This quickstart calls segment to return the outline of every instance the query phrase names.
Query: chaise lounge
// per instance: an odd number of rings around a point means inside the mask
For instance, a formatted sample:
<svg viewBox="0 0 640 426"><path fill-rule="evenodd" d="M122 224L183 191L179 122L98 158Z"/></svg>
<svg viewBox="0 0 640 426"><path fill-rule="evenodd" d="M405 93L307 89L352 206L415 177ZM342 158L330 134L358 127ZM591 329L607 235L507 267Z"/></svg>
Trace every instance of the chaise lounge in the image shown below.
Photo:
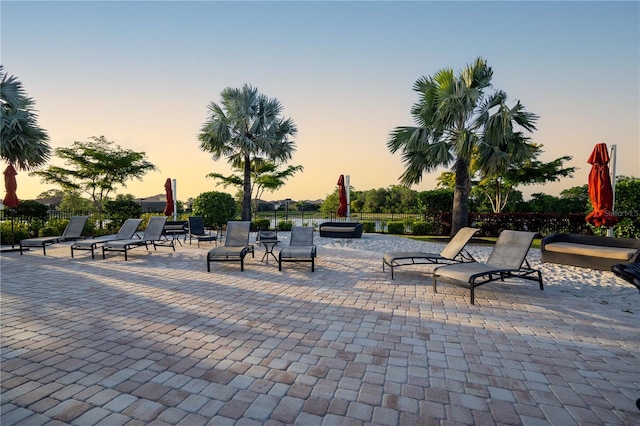
<svg viewBox="0 0 640 426"><path fill-rule="evenodd" d="M363 224L358 222L325 222L319 225L319 231L320 237L341 238L361 238L363 231Z"/></svg>
<svg viewBox="0 0 640 426"><path fill-rule="evenodd" d="M612 266L619 263L633 263L640 262L640 239L630 238L617 238L591 235L571 234L555 234L543 238L541 244L541 257L543 262L555 263L601 270L611 270Z"/></svg>

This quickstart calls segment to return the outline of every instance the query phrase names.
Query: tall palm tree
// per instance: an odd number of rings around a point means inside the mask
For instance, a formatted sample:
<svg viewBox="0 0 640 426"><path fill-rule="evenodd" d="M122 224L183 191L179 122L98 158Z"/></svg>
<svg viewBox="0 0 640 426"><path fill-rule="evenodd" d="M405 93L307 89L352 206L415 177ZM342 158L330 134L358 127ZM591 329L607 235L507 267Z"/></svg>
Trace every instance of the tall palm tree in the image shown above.
<svg viewBox="0 0 640 426"><path fill-rule="evenodd" d="M279 163L283 163L290 159L295 151L295 143L288 138L296 135L297 129L292 120L281 117L283 108L279 101L258 93L257 89L245 84L241 89L233 88L226 88L222 91L220 104L213 102L208 106L209 115L198 136L201 150L212 153L212 159L217 160L224 156L232 166L243 168L243 185L242 220L251 220L251 159L258 157L264 157Z"/></svg>
<svg viewBox="0 0 640 426"><path fill-rule="evenodd" d="M532 152L527 138L516 127L529 131L535 130L534 124L538 117L533 114L527 113L519 102L511 109L506 104L506 92L491 90L492 70L483 58L477 58L475 62L468 65L456 76L451 68L440 69L433 77L421 77L412 88L419 93L419 100L413 106L411 112L417 125L397 127L391 133L386 145L392 154L400 150L405 169L400 178L401 183L407 186L420 183L423 172L430 172L441 166L451 166L455 176L455 180L451 236L468 223L468 196L470 188L470 166L472 161L477 161L480 169L487 175L499 174L515 159L528 157Z"/></svg>
<svg viewBox="0 0 640 426"><path fill-rule="evenodd" d="M20 81L14 76L8 76L4 71L4 67L0 65L0 96L1 112L0 157L9 163L17 165L19 169L26 170L36 169L47 162L51 154L51 149L48 143L49 139L48 133L37 125L37 115L34 109L35 103L32 98L28 97Z"/></svg>

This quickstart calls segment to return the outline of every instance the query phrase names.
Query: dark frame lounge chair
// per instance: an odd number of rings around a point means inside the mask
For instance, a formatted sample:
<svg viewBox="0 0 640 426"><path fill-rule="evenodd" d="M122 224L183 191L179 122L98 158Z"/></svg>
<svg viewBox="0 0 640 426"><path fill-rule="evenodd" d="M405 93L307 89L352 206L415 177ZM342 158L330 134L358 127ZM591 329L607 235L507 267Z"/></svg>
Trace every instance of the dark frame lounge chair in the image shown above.
<svg viewBox="0 0 640 426"><path fill-rule="evenodd" d="M241 271L244 271L244 258L250 251L255 257L253 246L249 246L249 240L251 221L228 221L227 226L224 246L213 247L207 254L207 271L211 273L210 262L240 262Z"/></svg>
<svg viewBox="0 0 640 426"><path fill-rule="evenodd" d="M291 230L290 242L289 246L285 247L280 250L278 258L279 270L281 271L283 262L311 262L311 271L315 272L315 260L317 251L313 241L314 229L310 226L293 226Z"/></svg>
<svg viewBox="0 0 640 426"><path fill-rule="evenodd" d="M437 277L443 277L468 284L470 291L470 303L475 304L475 288L481 285L498 280L502 281L506 278L519 278L539 282L540 290L544 290L541 271L530 267L526 257L536 233L520 231L504 230L500 234L496 243L486 263L476 262L459 263L441 266L433 272L433 291L437 294Z"/></svg>
<svg viewBox="0 0 640 426"><path fill-rule="evenodd" d="M165 216L152 216L141 239L137 239L117 240L109 241L102 246L102 251L103 259L107 258L104 254L108 251L112 251L123 252L125 257L126 262L128 259L128 250L138 247L144 246L148 251L148 245L152 244L155 250L157 246L170 246L175 251L174 239L170 238L162 240L164 227L167 217Z"/></svg>
<svg viewBox="0 0 640 426"><path fill-rule="evenodd" d="M464 249L466 245L478 230L477 228L464 227L460 229L443 249L439 254L424 252L391 252L383 254L383 271L385 271L385 265L389 266L391 270L391 278L394 279L394 267L421 264L434 264L460 262L471 262L476 260Z"/></svg>
<svg viewBox="0 0 640 426"><path fill-rule="evenodd" d="M612 272L617 276L623 279L629 283L633 285L640 291L640 263L618 263L611 267Z"/></svg>
<svg viewBox="0 0 640 426"><path fill-rule="evenodd" d="M198 248L201 241L215 242L217 247L218 235L206 231L204 222L204 218L200 216L190 216L188 219L188 225L187 232L190 246L193 239L197 241Z"/></svg>
<svg viewBox="0 0 640 426"><path fill-rule="evenodd" d="M95 259L95 250L98 246L106 243L110 241L131 239L133 237L143 219L134 219L130 218L125 221L120 228L117 234L109 235L97 238L80 240L74 242L71 246L71 256L73 259L75 250L80 250L91 251L91 255L92 259Z"/></svg>
<svg viewBox="0 0 640 426"><path fill-rule="evenodd" d="M19 242L21 256L23 253L23 249L30 247L42 247L44 256L46 253L46 246L62 242L79 240L83 238L81 235L89 216L72 216L61 236L57 236L43 237L24 239Z"/></svg>

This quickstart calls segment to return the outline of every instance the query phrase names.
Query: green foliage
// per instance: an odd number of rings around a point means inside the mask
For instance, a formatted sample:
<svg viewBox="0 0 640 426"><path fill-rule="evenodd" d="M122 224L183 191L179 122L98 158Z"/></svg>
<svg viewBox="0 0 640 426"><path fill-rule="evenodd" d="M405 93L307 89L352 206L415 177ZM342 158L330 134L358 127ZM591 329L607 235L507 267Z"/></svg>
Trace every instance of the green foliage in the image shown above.
<svg viewBox="0 0 640 426"><path fill-rule="evenodd" d="M23 217L27 219L27 220L32 219L46 220L48 217L49 207L41 203L31 200L21 201L15 211L16 216ZM5 214L9 209L5 208Z"/></svg>
<svg viewBox="0 0 640 426"><path fill-rule="evenodd" d="M55 155L64 160L68 168L50 166L44 170L31 173L40 177L42 181L56 184L68 191L79 191L87 194L98 211L102 212L103 204L108 198L110 193L119 185L125 186L126 181L135 178L140 179L149 171L157 170L155 166L146 160L146 153L123 149L103 136L98 137L91 137L89 141L75 141L69 148L56 148Z"/></svg>
<svg viewBox="0 0 640 426"><path fill-rule="evenodd" d="M270 222L271 222L269 218L257 218L253 220L252 219L251 229L255 231L258 230L269 230L270 226Z"/></svg>
<svg viewBox="0 0 640 426"><path fill-rule="evenodd" d="M126 219L133 218L140 218L142 212L142 208L139 203L137 203L131 199L120 198L115 200L107 200L104 205L104 211L107 217L113 220L107 224L107 229L112 232L117 230L123 224Z"/></svg>
<svg viewBox="0 0 640 426"><path fill-rule="evenodd" d="M69 222L69 219L52 219L47 222L46 226L40 228L38 232L38 236L41 237L57 236L62 235L65 229ZM83 236L91 236L95 235L95 224L90 218L85 224L82 233Z"/></svg>
<svg viewBox="0 0 640 426"><path fill-rule="evenodd" d="M37 125L37 117L34 100L28 96L20 81L14 76L10 76L5 73L4 67L0 64L0 122L1 126L0 137L0 158L11 164L15 164L21 170L31 170L46 164L50 157L51 148L48 143L50 139L46 131Z"/></svg>
<svg viewBox="0 0 640 426"><path fill-rule="evenodd" d="M375 222L371 221L364 221L363 223L362 221L363 227L363 231L367 233L370 233L375 232L375 226L376 226Z"/></svg>
<svg viewBox="0 0 640 426"><path fill-rule="evenodd" d="M442 69L432 76L419 78L412 87L420 97L411 110L416 126L406 126L396 127L389 136L387 147L392 154L397 152L401 154L405 169L399 180L404 186L420 183L424 172L431 172L442 166L452 166L455 172L454 201L452 209L452 234L466 225L468 218L468 202L472 161L476 163L484 176L499 176L511 164L531 157L533 148L523 131L533 132L538 116L525 111L523 105L518 101L511 107L507 105L507 94L500 90L494 90L491 83L493 72L484 59L479 57L456 75L451 68Z"/></svg>
<svg viewBox="0 0 640 426"><path fill-rule="evenodd" d="M202 127L199 136L201 150L211 153L214 161L224 156L233 167L242 170L242 204L241 219L250 221L252 214L251 198L252 192L251 161L257 158L264 158L279 164L290 160L295 149L295 143L288 138L297 135L297 128L292 120L281 116L283 107L277 99L260 94L257 89L246 84L240 89L228 87L221 92L221 103L211 102L208 107L209 115Z"/></svg>
<svg viewBox="0 0 640 426"><path fill-rule="evenodd" d="M415 221L412 225L412 234L417 235L427 235L431 234L432 230L432 226L430 222L422 221Z"/></svg>
<svg viewBox="0 0 640 426"><path fill-rule="evenodd" d="M94 204L89 200L85 198L81 197L78 191L66 191L63 195L60 203L55 209L59 211L72 212L83 212L96 211Z"/></svg>
<svg viewBox="0 0 640 426"><path fill-rule="evenodd" d="M16 245L22 239L30 238L31 236L29 228L27 224L18 221L14 221L13 226L13 231L14 237L13 241ZM10 220L5 220L7 221L0 222L0 243L4 245L12 245L12 224Z"/></svg>
<svg viewBox="0 0 640 426"><path fill-rule="evenodd" d="M391 221L387 222L387 232L390 234L404 234L405 228L404 222L398 221Z"/></svg>
<svg viewBox="0 0 640 426"><path fill-rule="evenodd" d="M454 193L453 189L435 189L437 190L423 191L417 194L417 201L420 211L425 213L428 216L432 217L437 215L444 211L451 211L453 203L453 197Z"/></svg>
<svg viewBox="0 0 640 426"><path fill-rule="evenodd" d="M614 236L621 238L640 238L640 209L638 201L640 198L640 178L633 177L619 176L616 180L616 196L614 210L615 215L619 218L619 223L614 226ZM588 225L595 235L607 235L607 228ZM588 209L592 212L592 206Z"/></svg>
<svg viewBox="0 0 640 426"><path fill-rule="evenodd" d="M204 221L205 226L214 227L221 227L236 217L236 203L233 197L227 193L214 191L199 194L193 201L192 210L194 216L202 216Z"/></svg>
<svg viewBox="0 0 640 426"><path fill-rule="evenodd" d="M293 226L293 222L290 220L282 220L278 222L278 230L283 231L291 231L291 230Z"/></svg>

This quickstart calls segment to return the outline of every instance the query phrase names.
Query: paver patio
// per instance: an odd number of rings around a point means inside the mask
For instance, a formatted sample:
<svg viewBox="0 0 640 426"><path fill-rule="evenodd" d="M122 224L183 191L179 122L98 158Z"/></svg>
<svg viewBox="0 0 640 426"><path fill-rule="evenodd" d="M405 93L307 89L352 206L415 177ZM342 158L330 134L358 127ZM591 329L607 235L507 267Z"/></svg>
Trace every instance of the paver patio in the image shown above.
<svg viewBox="0 0 640 426"><path fill-rule="evenodd" d="M319 243L316 272L311 273L307 264L266 265L249 256L243 273L237 264L217 263L206 273L206 244L151 251L131 250L129 260L111 254L104 260L81 255L71 259L68 244L53 245L44 257L41 252L1 254L1 425L282 425L442 425L473 424L552 425L640 425L635 400L640 397L640 332L636 315L547 288L542 292L532 283L489 284L476 291L476 305L469 305L468 290L451 285L440 285L436 295L423 271L407 267L392 280L382 270L381 253L324 247Z"/></svg>

